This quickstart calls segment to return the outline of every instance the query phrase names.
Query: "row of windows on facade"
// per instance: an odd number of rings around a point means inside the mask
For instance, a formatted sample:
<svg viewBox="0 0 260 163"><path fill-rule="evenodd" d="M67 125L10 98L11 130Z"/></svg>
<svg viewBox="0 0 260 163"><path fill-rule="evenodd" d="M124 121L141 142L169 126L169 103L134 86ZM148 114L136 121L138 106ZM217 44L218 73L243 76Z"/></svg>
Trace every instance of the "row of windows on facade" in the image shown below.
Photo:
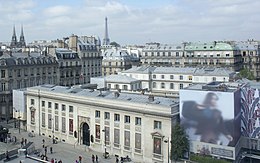
<svg viewBox="0 0 260 163"><path fill-rule="evenodd" d="M61 111L66 111L66 106L67 105L63 104L61 106ZM57 110L59 109L59 104L58 103L54 103L54 109ZM41 101L41 106L43 107L47 106L45 104L46 102L45 101ZM48 102L48 108L52 109L52 102ZM69 106L69 112L73 112L73 106ZM33 99L31 99L31 105L35 105L35 100Z"/></svg>
<svg viewBox="0 0 260 163"><path fill-rule="evenodd" d="M145 56L147 57L149 53L151 56L174 56L174 52L145 52ZM195 56L194 53L187 53L186 57L211 57L211 58L215 56L213 55L211 54L212 55L207 54L201 55L199 54ZM180 57L180 53L179 52L175 52L175 55L176 57ZM231 55L228 53L224 55L227 56L225 57L229 57ZM221 54L217 54L215 55L217 57L221 57ZM182 57L185 57L183 53Z"/></svg>
<svg viewBox="0 0 260 163"><path fill-rule="evenodd" d="M52 71L55 75L56 72L56 68L54 68L56 67L52 68L48 67L50 68L43 67L41 72L43 73L41 74L46 74L48 72L48 74L52 74ZM16 72L16 76L19 77L21 77L22 73L22 70L20 69L15 70L9 69L8 72L8 76L11 77L14 75L12 74ZM24 77L25 76L29 76L28 75L30 72L32 77L33 76L35 75L35 68L30 68L32 69L25 68L23 72ZM1 70L1 78L5 78L6 76L6 70ZM38 76L40 73L40 68L36 68L36 72ZM47 72L46 71L47 69Z"/></svg>
<svg viewBox="0 0 260 163"><path fill-rule="evenodd" d="M165 83L161 83L160 86L161 89L165 89L166 87L165 88ZM174 87L174 83L170 83L170 89L176 89ZM179 89L183 89L184 86L181 82L179 85ZM153 82L153 88L157 88L157 83L155 82ZM191 85L190 83L189 85Z"/></svg>
<svg viewBox="0 0 260 163"><path fill-rule="evenodd" d="M118 65L123 66L124 64L124 62L115 62L115 66L120 66ZM108 62L108 66L112 66L112 62ZM107 66L107 63L105 61L104 66ZM113 65L114 65L114 64L113 63Z"/></svg>
<svg viewBox="0 0 260 163"><path fill-rule="evenodd" d="M155 119L154 124L154 129L161 129L162 125L162 122L160 121L156 121ZM142 122L142 121L141 117L135 117L135 125L137 125L141 126ZM129 115L124 115L124 123L130 123L131 121L131 119ZM120 122L120 114L115 113L114 116L114 121L116 122ZM108 112L104 112L104 119L106 120L110 120L110 113ZM100 114L101 112L97 110L95 112L95 118L100 118Z"/></svg>
<svg viewBox="0 0 260 163"><path fill-rule="evenodd" d="M45 84L56 84L57 82L57 77L48 77L47 79L43 79L42 77L41 81L39 78L34 79L36 78L29 79L19 80L16 81L16 87L14 86L15 82L10 81L9 80L8 85L7 87L7 83L1 83L0 91L10 91L14 89L18 89L22 88L31 87L36 85Z"/></svg>
<svg viewBox="0 0 260 163"><path fill-rule="evenodd" d="M179 75L179 80L183 80L183 75ZM174 79L174 75L169 75L170 77L170 79ZM165 79L165 75L161 75L161 79ZM188 76L188 80L192 80L192 76ZM157 75L153 75L153 79L156 79L157 77Z"/></svg>
<svg viewBox="0 0 260 163"><path fill-rule="evenodd" d="M134 85L131 85L131 90L133 90L138 88L138 84ZM122 89L124 90L128 90L128 85L123 85ZM117 84L115 84L114 87L114 89L120 89L119 85ZM111 89L112 88L111 84L108 84L108 88Z"/></svg>

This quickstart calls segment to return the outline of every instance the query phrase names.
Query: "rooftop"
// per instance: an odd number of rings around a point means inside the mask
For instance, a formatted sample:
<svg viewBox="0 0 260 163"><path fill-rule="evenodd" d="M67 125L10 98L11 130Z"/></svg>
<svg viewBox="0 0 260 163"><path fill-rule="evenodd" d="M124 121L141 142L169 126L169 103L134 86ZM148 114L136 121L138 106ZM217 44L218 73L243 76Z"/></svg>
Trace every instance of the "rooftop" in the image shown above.
<svg viewBox="0 0 260 163"><path fill-rule="evenodd" d="M230 50L237 50L237 48L236 47L231 45L231 44L224 42L209 42L207 43L187 43L185 47L185 50L188 51L213 51Z"/></svg>
<svg viewBox="0 0 260 163"><path fill-rule="evenodd" d="M138 67L133 67L130 69L121 72L124 73L150 73L148 72L155 74L188 74L196 76L226 76L235 75L235 72L229 70L224 68L219 68L203 67L199 68L187 67L161 67L145 66L142 66Z"/></svg>
<svg viewBox="0 0 260 163"><path fill-rule="evenodd" d="M136 79L125 75L108 75L110 76L106 76L105 79L107 82L111 82L122 83L128 83L140 81Z"/></svg>
<svg viewBox="0 0 260 163"><path fill-rule="evenodd" d="M73 96L77 99L77 97L89 97L96 98L95 102L96 101L99 101L103 99L105 99L113 101L124 101L124 103L134 103L132 104L139 103L148 104L162 106L170 106L170 107L178 104L178 102L174 100L169 98L159 97L154 97L154 101L150 102L149 103L148 96L146 95L136 94L126 93L121 92L119 96L115 96L115 92L109 91L92 90L90 89L73 88L61 86L47 85L40 85L42 86L38 86L32 87L27 89L27 91L33 90L37 92L39 91L40 89L41 93L46 92L57 94L64 94L68 95Z"/></svg>

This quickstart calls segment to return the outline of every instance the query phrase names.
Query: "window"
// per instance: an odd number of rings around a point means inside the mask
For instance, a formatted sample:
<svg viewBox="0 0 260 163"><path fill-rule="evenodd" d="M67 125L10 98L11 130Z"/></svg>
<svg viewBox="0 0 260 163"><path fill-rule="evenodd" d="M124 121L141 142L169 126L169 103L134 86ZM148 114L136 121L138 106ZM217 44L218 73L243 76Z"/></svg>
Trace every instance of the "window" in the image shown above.
<svg viewBox="0 0 260 163"><path fill-rule="evenodd" d="M176 57L179 57L179 52L176 52Z"/></svg>
<svg viewBox="0 0 260 163"><path fill-rule="evenodd" d="M135 125L141 125L141 118L140 117L136 117L135 120Z"/></svg>
<svg viewBox="0 0 260 163"><path fill-rule="evenodd" d="M216 77L213 77L212 80L215 81L216 81Z"/></svg>
<svg viewBox="0 0 260 163"><path fill-rule="evenodd" d="M69 112L72 113L73 111L73 106L69 106Z"/></svg>
<svg viewBox="0 0 260 163"><path fill-rule="evenodd" d="M128 86L127 85L123 85L123 89L126 90L128 90Z"/></svg>
<svg viewBox="0 0 260 163"><path fill-rule="evenodd" d="M55 103L55 110L58 110L58 103Z"/></svg>
<svg viewBox="0 0 260 163"><path fill-rule="evenodd" d="M120 121L120 115L118 114L114 114L114 121Z"/></svg>
<svg viewBox="0 0 260 163"><path fill-rule="evenodd" d="M174 83L170 83L170 89L174 89Z"/></svg>
<svg viewBox="0 0 260 163"><path fill-rule="evenodd" d="M179 89L183 89L183 84L180 84L179 87Z"/></svg>
<svg viewBox="0 0 260 163"><path fill-rule="evenodd" d="M191 80L192 80L192 76L188 76L188 79Z"/></svg>
<svg viewBox="0 0 260 163"><path fill-rule="evenodd" d="M164 79L164 75L161 75L161 79Z"/></svg>
<svg viewBox="0 0 260 163"><path fill-rule="evenodd" d="M111 84L108 84L108 88L111 89Z"/></svg>
<svg viewBox="0 0 260 163"><path fill-rule="evenodd" d="M160 54L161 53L157 52L157 56L160 56Z"/></svg>
<svg viewBox="0 0 260 163"><path fill-rule="evenodd" d="M34 105L35 103L34 99L31 99L31 105Z"/></svg>
<svg viewBox="0 0 260 163"><path fill-rule="evenodd" d="M161 88L164 89L165 87L165 83L161 83Z"/></svg>
<svg viewBox="0 0 260 163"><path fill-rule="evenodd" d="M62 111L66 111L66 105L62 104Z"/></svg>
<svg viewBox="0 0 260 163"><path fill-rule="evenodd" d="M45 127L45 113L42 113L42 127Z"/></svg>
<svg viewBox="0 0 260 163"><path fill-rule="evenodd" d="M62 123L61 121L62 125L62 133L65 133L66 131L66 118L64 117L62 117Z"/></svg>
<svg viewBox="0 0 260 163"><path fill-rule="evenodd" d="M161 121L154 121L154 129L161 129L162 125Z"/></svg>
<svg viewBox="0 0 260 163"><path fill-rule="evenodd" d="M5 78L5 70L1 70L1 78Z"/></svg>
<svg viewBox="0 0 260 163"><path fill-rule="evenodd" d="M181 74L179 78L181 80L183 80L183 76Z"/></svg>
<svg viewBox="0 0 260 163"><path fill-rule="evenodd" d="M52 103L50 102L48 102L48 108L51 108L52 107Z"/></svg>
<svg viewBox="0 0 260 163"><path fill-rule="evenodd" d="M115 89L119 89L119 85L117 83L114 87Z"/></svg>
<svg viewBox="0 0 260 163"><path fill-rule="evenodd" d="M45 101L42 101L42 107L45 107Z"/></svg>
<svg viewBox="0 0 260 163"><path fill-rule="evenodd" d="M168 56L171 56L171 52L168 52Z"/></svg>
<svg viewBox="0 0 260 163"><path fill-rule="evenodd" d="M104 117L105 119L109 120L110 118L110 113L109 112L105 112Z"/></svg>
<svg viewBox="0 0 260 163"><path fill-rule="evenodd" d="M96 118L100 118L100 111L95 110L97 111L95 111L95 116Z"/></svg>
<svg viewBox="0 0 260 163"><path fill-rule="evenodd" d="M170 79L174 79L174 75L170 75Z"/></svg>
<svg viewBox="0 0 260 163"><path fill-rule="evenodd" d="M1 85L1 90L4 91L6 90L6 85L7 84L3 83Z"/></svg>
<svg viewBox="0 0 260 163"><path fill-rule="evenodd" d="M156 75L153 75L153 79L156 79Z"/></svg>
<svg viewBox="0 0 260 163"><path fill-rule="evenodd" d="M157 87L156 82L153 82L153 88L156 88Z"/></svg>
<svg viewBox="0 0 260 163"><path fill-rule="evenodd" d="M130 116L126 115L125 116L125 123L130 123Z"/></svg>

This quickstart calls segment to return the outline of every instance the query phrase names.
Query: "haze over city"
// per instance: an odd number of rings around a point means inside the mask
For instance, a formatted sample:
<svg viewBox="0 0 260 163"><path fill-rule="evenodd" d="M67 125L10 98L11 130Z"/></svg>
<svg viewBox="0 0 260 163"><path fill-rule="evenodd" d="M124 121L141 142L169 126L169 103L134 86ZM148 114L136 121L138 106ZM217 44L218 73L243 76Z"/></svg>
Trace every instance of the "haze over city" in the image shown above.
<svg viewBox="0 0 260 163"><path fill-rule="evenodd" d="M12 26L15 25L18 32L22 23L27 42L44 39L51 40L74 34L83 35L97 35L102 39L104 35L104 18L108 16L108 26L110 39L121 44L143 44L147 42L154 42L173 43L185 41L201 41L226 40L234 40L259 39L260 15L260 1L250 0L238 0L234 1L226 0L164 0L142 0L140 1L134 0L46 0L42 1L34 0L0 0L0 10L1 18L0 22L1 28L1 42L11 42Z"/></svg>

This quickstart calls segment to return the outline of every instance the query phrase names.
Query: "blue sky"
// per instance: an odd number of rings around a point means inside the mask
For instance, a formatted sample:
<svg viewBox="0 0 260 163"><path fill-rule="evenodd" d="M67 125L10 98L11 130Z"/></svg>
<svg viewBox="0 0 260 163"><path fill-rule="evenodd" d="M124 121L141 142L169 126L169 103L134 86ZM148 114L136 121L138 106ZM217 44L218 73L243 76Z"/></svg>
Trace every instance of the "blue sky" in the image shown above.
<svg viewBox="0 0 260 163"><path fill-rule="evenodd" d="M60 39L72 34L83 35L98 35L102 40L104 33L104 18L108 16L109 35L111 40L124 44L143 44L147 42L154 41L164 43L178 43L184 41L197 41L234 40L259 39L260 19L260 1L252 0L0 0L0 12L1 16L0 23L1 28L0 35L0 42L9 42L11 38L13 24L16 25L17 34L19 37L20 31L20 24L23 24L27 43L36 40L51 40Z"/></svg>

